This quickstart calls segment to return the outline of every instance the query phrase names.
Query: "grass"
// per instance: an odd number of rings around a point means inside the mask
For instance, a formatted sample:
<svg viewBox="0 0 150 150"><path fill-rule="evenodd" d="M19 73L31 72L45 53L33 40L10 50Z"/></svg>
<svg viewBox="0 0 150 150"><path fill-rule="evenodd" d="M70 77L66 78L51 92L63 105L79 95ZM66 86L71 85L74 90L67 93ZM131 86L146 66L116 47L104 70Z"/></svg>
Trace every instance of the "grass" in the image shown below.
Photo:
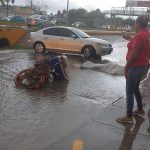
<svg viewBox="0 0 150 150"><path fill-rule="evenodd" d="M35 32L41 29L38 27L32 27L25 30L29 33L31 32Z"/></svg>
<svg viewBox="0 0 150 150"><path fill-rule="evenodd" d="M23 25L27 23L23 22L20 22L12 21L0 20L0 24L4 25L2 24L8 25L12 24Z"/></svg>
<svg viewBox="0 0 150 150"><path fill-rule="evenodd" d="M32 50L32 47L19 44L14 45L16 46L11 47L11 49L20 50L26 49L27 50Z"/></svg>

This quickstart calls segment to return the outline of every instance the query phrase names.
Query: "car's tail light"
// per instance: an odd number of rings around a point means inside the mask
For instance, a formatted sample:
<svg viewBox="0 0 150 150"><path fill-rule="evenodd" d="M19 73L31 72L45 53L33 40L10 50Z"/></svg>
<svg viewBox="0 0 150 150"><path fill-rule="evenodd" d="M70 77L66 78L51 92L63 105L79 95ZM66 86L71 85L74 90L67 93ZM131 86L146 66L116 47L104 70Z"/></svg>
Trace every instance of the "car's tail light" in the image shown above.
<svg viewBox="0 0 150 150"><path fill-rule="evenodd" d="M30 36L27 41L29 42L27 43L32 43L33 39L30 37L32 36Z"/></svg>
<svg viewBox="0 0 150 150"><path fill-rule="evenodd" d="M33 41L30 39L28 39L28 43L31 43Z"/></svg>

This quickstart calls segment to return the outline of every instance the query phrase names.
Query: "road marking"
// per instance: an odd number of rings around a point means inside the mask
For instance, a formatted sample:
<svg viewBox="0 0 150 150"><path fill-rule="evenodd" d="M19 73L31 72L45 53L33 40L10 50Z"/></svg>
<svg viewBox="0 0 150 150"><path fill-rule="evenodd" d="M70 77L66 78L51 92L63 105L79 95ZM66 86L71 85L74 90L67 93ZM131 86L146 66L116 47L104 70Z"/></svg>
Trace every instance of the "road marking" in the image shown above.
<svg viewBox="0 0 150 150"><path fill-rule="evenodd" d="M83 150L83 141L79 140L74 140L73 143L73 150Z"/></svg>

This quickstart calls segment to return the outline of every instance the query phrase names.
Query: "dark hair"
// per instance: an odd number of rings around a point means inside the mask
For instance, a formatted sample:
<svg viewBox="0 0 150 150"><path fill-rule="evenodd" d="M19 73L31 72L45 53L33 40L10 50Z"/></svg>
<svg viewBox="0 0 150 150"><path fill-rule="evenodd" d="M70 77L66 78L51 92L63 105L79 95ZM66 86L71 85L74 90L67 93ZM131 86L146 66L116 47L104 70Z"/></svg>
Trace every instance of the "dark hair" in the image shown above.
<svg viewBox="0 0 150 150"><path fill-rule="evenodd" d="M148 25L149 20L148 16L140 16L136 19L136 23L138 23L142 28L146 28Z"/></svg>

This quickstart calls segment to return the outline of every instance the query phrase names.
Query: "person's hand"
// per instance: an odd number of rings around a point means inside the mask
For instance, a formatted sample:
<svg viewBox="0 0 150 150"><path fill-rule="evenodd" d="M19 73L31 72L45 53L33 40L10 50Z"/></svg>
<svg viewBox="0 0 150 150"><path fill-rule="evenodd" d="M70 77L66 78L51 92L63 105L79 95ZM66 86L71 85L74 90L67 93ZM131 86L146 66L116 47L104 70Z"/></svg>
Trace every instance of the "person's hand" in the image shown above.
<svg viewBox="0 0 150 150"><path fill-rule="evenodd" d="M123 32L123 38L126 40L130 41L132 38L127 32Z"/></svg>

